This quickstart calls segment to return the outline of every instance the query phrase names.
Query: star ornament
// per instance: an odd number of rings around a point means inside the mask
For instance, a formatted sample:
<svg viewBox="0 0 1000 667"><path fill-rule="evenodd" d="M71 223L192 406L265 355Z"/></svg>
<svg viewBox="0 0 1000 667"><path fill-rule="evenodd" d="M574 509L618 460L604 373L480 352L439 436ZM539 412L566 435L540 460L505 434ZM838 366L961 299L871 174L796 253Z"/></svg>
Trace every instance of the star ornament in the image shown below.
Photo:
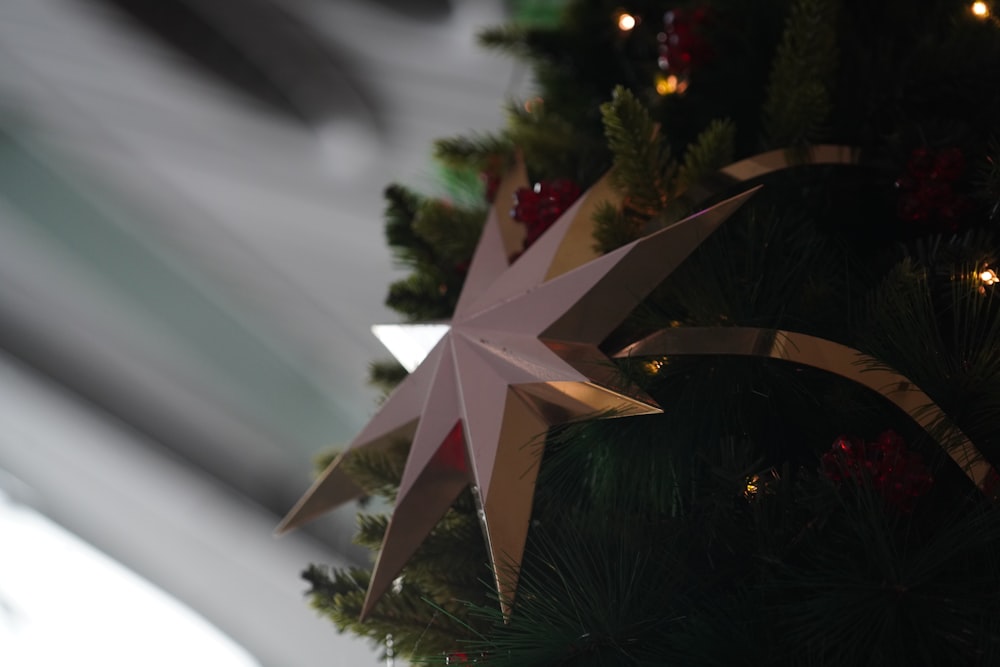
<svg viewBox="0 0 1000 667"><path fill-rule="evenodd" d="M750 190L605 255L586 261L576 240L586 227L589 247L590 211L608 185L602 180L579 200L512 265L505 244L507 212L495 208L490 212L449 327L424 360L400 384L347 449L384 448L401 438L413 439L395 504L361 613L364 619L460 493L471 484L505 613L513 600L527 533L544 436L550 426L588 417L637 415L660 412L652 399L633 388L620 386L611 360L597 347L633 308L757 190ZM341 469L342 455L333 461L277 528L282 533L364 493ZM504 201L503 190L514 190L517 178L508 178L496 201Z"/></svg>

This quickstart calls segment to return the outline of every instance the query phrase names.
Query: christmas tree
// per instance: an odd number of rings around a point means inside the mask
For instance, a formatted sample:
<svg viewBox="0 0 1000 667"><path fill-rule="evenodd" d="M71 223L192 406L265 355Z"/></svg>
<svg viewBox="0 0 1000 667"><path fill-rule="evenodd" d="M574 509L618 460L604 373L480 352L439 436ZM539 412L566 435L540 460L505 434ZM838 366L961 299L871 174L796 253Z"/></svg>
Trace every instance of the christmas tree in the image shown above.
<svg viewBox="0 0 1000 667"><path fill-rule="evenodd" d="M507 497L526 511L524 553L505 562L491 548L503 510L481 495L473 419L464 403L454 430L437 438L429 455L406 437L358 441L332 465L347 492L386 498L406 522L422 499L447 486L446 513L402 552L385 513L362 513L357 541L403 564L400 572L380 560L370 598L371 570L307 569L312 602L336 623L413 662L507 665L1000 665L1000 481L993 469L1000 447L1000 161L1000 26L988 3L959 1L737 0L679 3L589 0L549 12L525 11L523 22L482 32L482 42L533 64L539 95L510 103L508 125L494 134L441 139L435 153L461 184L478 173L483 187L441 202L396 185L387 188L387 241L411 275L391 287L388 303L411 322L450 319L462 326L482 259L476 248L491 206L521 231L497 284L529 275L548 233L563 234L570 218L588 225L587 258L565 273L526 284L524 318L550 284L579 286L588 267L606 267L591 287L578 287L581 303L602 290L598 308L574 309L539 337L552 351L579 332L600 331L605 383L635 389L627 400L659 413L633 417L614 410L541 415L542 431L521 443L517 461L535 461L527 498ZM474 477L423 477L428 466L449 451ZM395 363L378 363L372 377L388 388L413 377ZM556 381L522 391L528 406L555 406ZM686 248L681 231L718 217ZM727 203L757 184L763 186L745 202ZM462 401L487 400L463 384ZM528 179L519 186L508 176L523 167ZM421 404L421 425L438 409ZM498 305L517 301L501 289Z"/></svg>

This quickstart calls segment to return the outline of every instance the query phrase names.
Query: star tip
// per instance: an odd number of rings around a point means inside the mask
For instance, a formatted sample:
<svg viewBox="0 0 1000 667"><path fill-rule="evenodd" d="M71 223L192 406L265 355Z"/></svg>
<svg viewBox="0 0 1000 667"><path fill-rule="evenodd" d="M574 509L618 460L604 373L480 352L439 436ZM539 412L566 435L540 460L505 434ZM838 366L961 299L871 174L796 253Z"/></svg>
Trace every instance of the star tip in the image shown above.
<svg viewBox="0 0 1000 667"><path fill-rule="evenodd" d="M371 590L370 587L367 593L358 617L359 622L365 622L370 615L378 600L372 600Z"/></svg>
<svg viewBox="0 0 1000 667"><path fill-rule="evenodd" d="M510 623L510 619L512 611L513 606L509 602L501 601L501 611L504 625L508 625Z"/></svg>
<svg viewBox="0 0 1000 667"><path fill-rule="evenodd" d="M730 200L737 200L741 201L749 198L755 195L763 188L764 188L764 184L757 184L737 194L730 198Z"/></svg>
<svg viewBox="0 0 1000 667"><path fill-rule="evenodd" d="M295 512L291 512L282 519L274 529L272 534L275 538L280 537L290 532L298 527L299 523Z"/></svg>

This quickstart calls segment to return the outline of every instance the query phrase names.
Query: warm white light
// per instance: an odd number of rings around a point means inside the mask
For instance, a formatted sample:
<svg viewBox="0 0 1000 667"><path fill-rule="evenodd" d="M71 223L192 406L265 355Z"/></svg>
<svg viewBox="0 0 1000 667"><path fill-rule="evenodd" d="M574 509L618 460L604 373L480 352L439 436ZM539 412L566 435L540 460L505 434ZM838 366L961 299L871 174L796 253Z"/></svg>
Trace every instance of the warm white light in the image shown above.
<svg viewBox="0 0 1000 667"><path fill-rule="evenodd" d="M656 79L656 89L658 94L664 96L672 94L676 92L678 87L678 81L677 77L673 75L667 76L658 76Z"/></svg>
<svg viewBox="0 0 1000 667"><path fill-rule="evenodd" d="M973 3L971 7L972 13L976 16L980 18L987 18L990 14L990 10L987 4L980 0Z"/></svg>
<svg viewBox="0 0 1000 667"><path fill-rule="evenodd" d="M658 74L654 80L656 90L659 95L664 96L675 94L683 94L689 85L686 79L682 79L673 74L667 75Z"/></svg>
<svg viewBox="0 0 1000 667"><path fill-rule="evenodd" d="M416 369L434 347L449 330L449 324L407 324L373 325L371 330L374 334L407 371L411 372Z"/></svg>
<svg viewBox="0 0 1000 667"><path fill-rule="evenodd" d="M635 28L637 21L635 17L630 14L622 12L618 18L618 28L624 32L630 31Z"/></svg>
<svg viewBox="0 0 1000 667"><path fill-rule="evenodd" d="M1000 278L994 270L987 267L979 274L979 276L982 282L987 285L992 285L1000 281Z"/></svg>

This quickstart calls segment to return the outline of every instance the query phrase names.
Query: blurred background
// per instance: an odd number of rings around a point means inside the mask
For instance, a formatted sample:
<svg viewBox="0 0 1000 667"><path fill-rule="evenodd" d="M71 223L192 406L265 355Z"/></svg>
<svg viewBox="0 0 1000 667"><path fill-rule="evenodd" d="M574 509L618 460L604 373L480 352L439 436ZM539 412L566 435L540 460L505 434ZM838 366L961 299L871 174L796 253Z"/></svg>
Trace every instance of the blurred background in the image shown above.
<svg viewBox="0 0 1000 667"><path fill-rule="evenodd" d="M0 664L11 667L58 664L319 666L378 664L377 653L355 638L340 636L308 607L299 573L308 563L363 563L368 553L352 549L353 507L298 533L275 540L272 529L310 483L314 455L351 438L373 412L377 394L364 383L369 361L388 356L370 332L371 324L396 320L382 305L388 283L398 278L383 239L381 191L392 180L432 193L442 189L430 156L433 139L500 127L504 98L525 93L527 74L515 62L482 51L474 41L478 28L503 22L509 8L499 0L0 0Z"/></svg>

